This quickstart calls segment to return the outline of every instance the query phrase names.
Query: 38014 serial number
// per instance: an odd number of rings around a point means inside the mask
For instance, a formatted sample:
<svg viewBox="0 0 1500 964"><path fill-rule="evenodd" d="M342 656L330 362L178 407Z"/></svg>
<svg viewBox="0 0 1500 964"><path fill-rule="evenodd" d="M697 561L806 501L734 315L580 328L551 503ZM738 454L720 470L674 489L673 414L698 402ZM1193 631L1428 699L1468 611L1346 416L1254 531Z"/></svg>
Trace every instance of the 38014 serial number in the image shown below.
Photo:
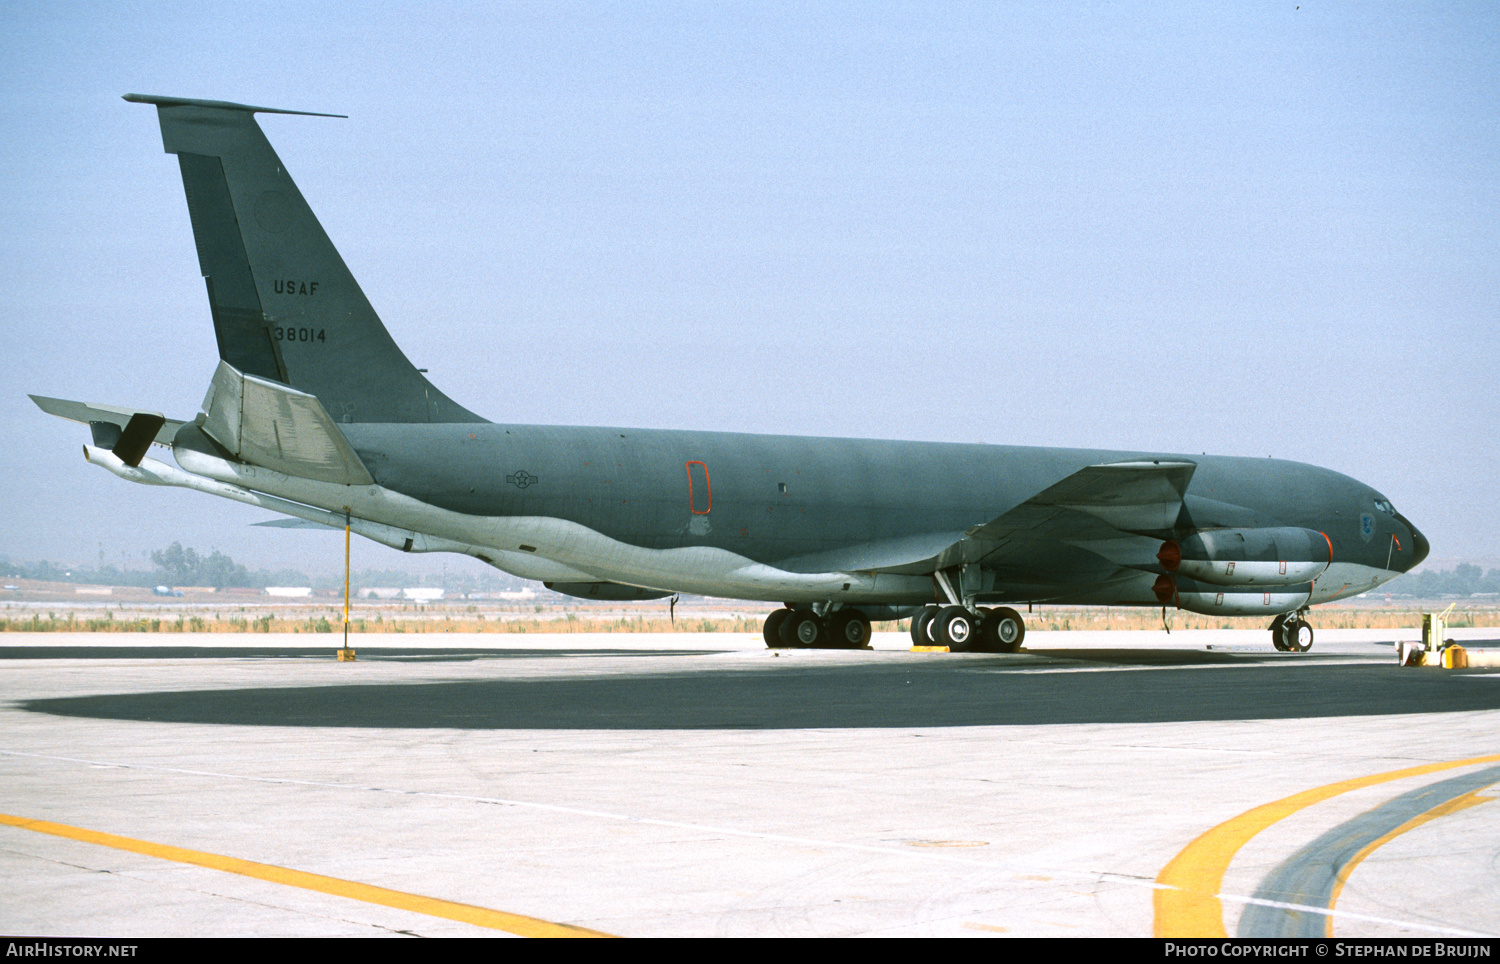
<svg viewBox="0 0 1500 964"><path fill-rule="evenodd" d="M276 341L315 343L326 343L326 329L283 327L277 326L272 329Z"/></svg>

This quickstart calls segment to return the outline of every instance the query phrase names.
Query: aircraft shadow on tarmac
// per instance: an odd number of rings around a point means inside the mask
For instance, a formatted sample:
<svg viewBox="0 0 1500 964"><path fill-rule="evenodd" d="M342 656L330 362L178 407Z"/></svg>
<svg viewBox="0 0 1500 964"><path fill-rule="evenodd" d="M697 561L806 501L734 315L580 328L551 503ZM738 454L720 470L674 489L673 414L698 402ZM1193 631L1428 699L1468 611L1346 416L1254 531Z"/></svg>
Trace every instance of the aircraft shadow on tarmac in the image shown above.
<svg viewBox="0 0 1500 964"><path fill-rule="evenodd" d="M270 659L305 658L329 660L336 646L252 646L230 647L186 646L65 646L0 646L0 660L17 659L188 659L205 658L226 659ZM460 647L445 648L413 647L367 647L362 645L357 647L362 659L433 662L552 657L602 656L621 657L636 656L701 655L718 650L687 649L679 650L649 650L588 648L575 650Z"/></svg>
<svg viewBox="0 0 1500 964"><path fill-rule="evenodd" d="M18 708L60 716L171 723L306 727L608 730L870 728L1289 719L1500 709L1500 680L1475 672L1401 669L1393 664L1197 665L1087 672L1016 672L1034 668L1079 668L1079 664L1010 659L875 663L832 667L800 665L728 669L685 668L681 671L431 682L132 693L20 701Z"/></svg>

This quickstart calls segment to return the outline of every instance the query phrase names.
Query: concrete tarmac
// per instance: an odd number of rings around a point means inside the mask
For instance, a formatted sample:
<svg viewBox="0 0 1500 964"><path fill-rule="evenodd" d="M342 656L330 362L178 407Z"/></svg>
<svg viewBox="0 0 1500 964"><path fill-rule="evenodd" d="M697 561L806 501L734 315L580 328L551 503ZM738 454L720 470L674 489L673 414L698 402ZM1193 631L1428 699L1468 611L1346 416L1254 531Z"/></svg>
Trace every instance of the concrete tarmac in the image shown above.
<svg viewBox="0 0 1500 964"><path fill-rule="evenodd" d="M1146 936L1214 927L1227 934L1317 933L1446 939L1499 934L1500 790L1500 671L1397 668L1392 644L1416 631L1322 630L1311 654L1275 654L1264 630L1030 633L1026 654L911 654L906 636L878 633L873 652L769 651L752 635L375 635L353 639L359 661L335 663L336 635L5 634L0 645L0 932L37 935L506 935L560 923L623 936ZM1363 844L1349 853L1329 844L1339 828L1357 828ZM1288 797L1294 800L1260 822L1232 819ZM1495 630L1455 630L1465 644L1483 646ZM1333 875L1307 871L1318 859L1339 868Z"/></svg>

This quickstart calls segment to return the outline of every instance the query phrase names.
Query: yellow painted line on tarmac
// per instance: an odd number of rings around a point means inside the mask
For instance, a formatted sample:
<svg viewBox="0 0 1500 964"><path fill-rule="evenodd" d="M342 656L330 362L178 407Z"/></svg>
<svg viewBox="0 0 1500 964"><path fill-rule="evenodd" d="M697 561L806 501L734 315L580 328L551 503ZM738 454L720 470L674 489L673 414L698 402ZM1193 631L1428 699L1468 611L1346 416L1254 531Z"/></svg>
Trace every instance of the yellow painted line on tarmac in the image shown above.
<svg viewBox="0 0 1500 964"><path fill-rule="evenodd" d="M1425 812L1416 816L1368 844L1354 855L1340 870L1336 876L1328 906L1329 910L1334 909L1344 886L1356 867L1376 850L1398 837L1436 819L1494 800L1492 796L1479 796L1483 792L1489 791L1491 787L1484 787L1445 801ZM1332 938L1334 917L1330 915L1325 918L1327 936Z"/></svg>
<svg viewBox="0 0 1500 964"><path fill-rule="evenodd" d="M0 824L233 874L465 923L527 937L610 937L614 935L565 924L383 888L266 864L140 840L61 824L4 814L0 814Z"/></svg>
<svg viewBox="0 0 1500 964"><path fill-rule="evenodd" d="M1436 763L1352 779L1312 789L1256 807L1203 833L1179 853L1159 874L1154 895L1154 936L1161 938L1194 937L1206 938L1227 937L1219 895L1227 868L1238 851L1254 836L1284 818L1317 803L1354 790L1383 783L1466 766L1500 761L1500 754Z"/></svg>

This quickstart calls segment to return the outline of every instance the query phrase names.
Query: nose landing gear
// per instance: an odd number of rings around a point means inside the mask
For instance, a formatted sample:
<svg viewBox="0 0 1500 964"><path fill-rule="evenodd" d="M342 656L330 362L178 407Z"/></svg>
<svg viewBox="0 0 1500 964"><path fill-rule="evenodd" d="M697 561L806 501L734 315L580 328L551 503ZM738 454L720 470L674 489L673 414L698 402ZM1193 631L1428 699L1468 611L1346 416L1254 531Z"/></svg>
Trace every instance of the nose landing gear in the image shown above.
<svg viewBox="0 0 1500 964"><path fill-rule="evenodd" d="M1311 649L1314 639L1313 627L1298 613L1291 613L1276 617L1270 627L1274 647L1281 652L1304 653Z"/></svg>

